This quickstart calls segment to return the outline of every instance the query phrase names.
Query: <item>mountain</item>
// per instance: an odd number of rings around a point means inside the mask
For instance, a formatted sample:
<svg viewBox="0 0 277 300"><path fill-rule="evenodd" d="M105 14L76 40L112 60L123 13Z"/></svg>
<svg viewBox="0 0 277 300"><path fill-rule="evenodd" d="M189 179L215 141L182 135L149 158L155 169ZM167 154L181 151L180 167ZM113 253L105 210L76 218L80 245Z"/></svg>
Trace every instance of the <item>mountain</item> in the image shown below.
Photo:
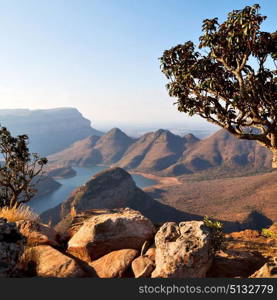
<svg viewBox="0 0 277 300"><path fill-rule="evenodd" d="M91 136L73 144L68 148L58 153L53 154L48 157L50 163L57 164L61 163L66 164L80 166L89 166L99 164L111 164L119 160L123 155L128 148L135 140L129 137L118 128L114 128L107 133L101 137L95 136Z"/></svg>
<svg viewBox="0 0 277 300"><path fill-rule="evenodd" d="M167 130L162 129L145 134L136 140L129 137L119 129L115 128L101 137L92 136L77 142L61 152L49 156L49 162L56 164L65 164L83 166L89 166L99 164L111 165L114 167L119 167L129 170L156 174L164 176L182 176L182 175L210 171L211 169L224 170L229 173L234 171L244 173L248 170L257 171L267 171L271 169L271 160L272 156L269 150L259 144L255 141L241 140L236 138L223 129L218 131L204 140L200 140L190 133L182 137L174 134Z"/></svg>
<svg viewBox="0 0 277 300"><path fill-rule="evenodd" d="M0 110L0 121L2 126L6 126L11 132L14 135L22 134L24 133L28 135L30 139L30 147L32 152L36 152L43 156L60 151L66 148L76 141L77 141L92 135L102 135L102 133L94 129L90 125L90 121L84 118L78 110L74 108L58 108L54 109L43 109L39 110L19 109L8 109Z"/></svg>
<svg viewBox="0 0 277 300"><path fill-rule="evenodd" d="M91 136L74 143L63 151L48 156L48 160L50 164L65 165L77 165L84 166L92 164L96 164L101 162L101 157L99 153L94 149L95 143L101 138L98 136Z"/></svg>
<svg viewBox="0 0 277 300"><path fill-rule="evenodd" d="M44 173L45 172L47 176L58 179L59 178L68 178L76 176L77 172L72 168L69 166L63 166L65 167L51 168L52 167L44 169Z"/></svg>
<svg viewBox="0 0 277 300"><path fill-rule="evenodd" d="M265 170L271 168L271 162L272 156L269 150L257 143L256 141L240 140L235 137L223 129L218 131L211 136L205 139L195 143L183 153L182 157L175 164L164 170L164 174L171 175L181 175L187 173L192 173L213 168L224 168L228 169L247 168ZM183 172L173 172L176 170L183 170Z"/></svg>
<svg viewBox="0 0 277 300"><path fill-rule="evenodd" d="M60 188L61 184L52 177L51 177L47 175L45 177L44 175L36 185L37 194L33 197L31 201L37 201L39 198L49 194Z"/></svg>
<svg viewBox="0 0 277 300"><path fill-rule="evenodd" d="M189 139L172 134L170 131L161 129L155 132L151 132L144 135L135 142L126 152L120 161L118 161L115 165L127 169L134 169L139 171L148 172L154 172L162 170L172 165L179 159L183 152L187 148L187 144L188 145L194 144L192 135L190 135Z"/></svg>
<svg viewBox="0 0 277 300"><path fill-rule="evenodd" d="M100 209L104 208L108 209L129 207L139 211L154 222L161 222L173 220L178 221L185 220L202 219L201 216L190 214L176 210L176 209L158 202L154 200L136 185L130 174L121 168L112 168L101 172L92 177L87 183L75 189L67 200L57 206L42 213L40 217L43 221L47 222L51 220L53 224L57 224L62 218L68 215L73 207L74 207L77 212L81 212L92 209Z"/></svg>
<svg viewBox="0 0 277 300"><path fill-rule="evenodd" d="M118 128L114 128L111 130L106 134L101 137L97 142L95 146L95 148L101 155L103 164L108 164L113 163L119 160L123 155L128 148L134 141L134 139L133 139L128 136Z"/></svg>

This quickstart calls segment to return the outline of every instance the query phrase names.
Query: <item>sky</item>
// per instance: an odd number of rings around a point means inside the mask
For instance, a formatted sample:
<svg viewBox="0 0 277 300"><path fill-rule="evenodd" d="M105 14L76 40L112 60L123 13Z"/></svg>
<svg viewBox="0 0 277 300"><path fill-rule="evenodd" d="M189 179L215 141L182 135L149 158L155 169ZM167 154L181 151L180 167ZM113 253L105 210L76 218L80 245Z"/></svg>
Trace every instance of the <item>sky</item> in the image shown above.
<svg viewBox="0 0 277 300"><path fill-rule="evenodd" d="M166 81L161 71L158 58L162 55L163 51L188 40L198 43L198 38L201 33L202 19L219 17L219 21L224 21L228 12L234 9L240 9L247 5L260 4L262 14L268 17L261 30L272 32L276 30L277 8L277 0L252 1L186 0L34 0L0 0L0 34L1 38L0 57L0 109L13 108L22 108L39 109L61 107L75 107L86 117L91 120L93 126L100 129L107 124L117 125L126 124L177 123L182 125L193 124L207 124L196 119L192 119L179 112L173 104L174 100L169 97L165 87Z"/></svg>

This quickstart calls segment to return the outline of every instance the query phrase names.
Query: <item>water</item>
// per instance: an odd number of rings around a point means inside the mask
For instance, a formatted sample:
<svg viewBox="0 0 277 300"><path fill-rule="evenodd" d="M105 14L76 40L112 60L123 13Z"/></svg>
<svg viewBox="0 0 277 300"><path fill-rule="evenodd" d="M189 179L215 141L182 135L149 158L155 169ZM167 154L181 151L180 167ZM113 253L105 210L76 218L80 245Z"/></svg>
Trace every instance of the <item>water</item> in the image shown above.
<svg viewBox="0 0 277 300"><path fill-rule="evenodd" d="M32 208L35 212L40 213L56 206L68 198L71 192L77 187L85 183L94 175L108 167L102 166L97 166L88 168L82 167L74 167L74 169L77 173L76 176L70 178L54 179L62 184L62 185L59 189L45 196L32 200L28 203ZM136 174L130 176L132 176L137 186L142 188L145 187L150 186L156 183L156 181L147 178Z"/></svg>

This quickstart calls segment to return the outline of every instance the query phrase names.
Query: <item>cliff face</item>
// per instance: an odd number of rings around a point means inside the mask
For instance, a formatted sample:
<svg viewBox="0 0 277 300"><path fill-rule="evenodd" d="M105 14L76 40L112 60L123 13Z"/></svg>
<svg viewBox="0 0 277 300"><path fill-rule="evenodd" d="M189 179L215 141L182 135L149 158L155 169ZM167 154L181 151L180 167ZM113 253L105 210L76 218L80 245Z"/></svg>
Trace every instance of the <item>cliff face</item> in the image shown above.
<svg viewBox="0 0 277 300"><path fill-rule="evenodd" d="M26 133L30 138L30 147L33 152L37 152L44 156L55 152L60 151L75 142L91 135L101 135L101 133L90 126L90 121L84 118L78 110L74 108L56 108L58 109L34 110L23 109L17 110L0 110L1 124L2 126L6 126L14 135Z"/></svg>

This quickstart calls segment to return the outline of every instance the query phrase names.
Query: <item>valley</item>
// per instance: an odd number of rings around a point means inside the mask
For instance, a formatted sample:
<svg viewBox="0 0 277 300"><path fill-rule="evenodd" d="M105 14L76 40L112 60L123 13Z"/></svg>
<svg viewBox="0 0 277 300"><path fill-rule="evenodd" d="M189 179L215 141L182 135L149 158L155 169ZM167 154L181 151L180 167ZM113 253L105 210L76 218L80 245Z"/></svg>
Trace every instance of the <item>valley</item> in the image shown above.
<svg viewBox="0 0 277 300"><path fill-rule="evenodd" d="M277 174L271 170L271 153L255 142L238 140L222 129L202 140L189 133L182 137L163 129L145 134L139 138L130 138L118 128L114 128L101 137L89 137L75 143L68 148L58 153L48 156L50 165L59 165L77 167L88 167L106 162L112 168L119 167L124 169L134 176L135 174L154 181L147 186L139 185L151 198L160 203L176 210L177 215L168 213L168 220L174 221L184 214L200 219L206 215L225 222L231 228L237 223L247 223L251 227L256 228L267 222L271 223L277 221L276 199L275 201ZM253 213L256 219L252 221Z"/></svg>
<svg viewBox="0 0 277 300"><path fill-rule="evenodd" d="M54 208L69 199L72 192L79 187L85 185L93 176L107 168L121 168L130 173L138 188L142 189L148 195L152 205L159 207L158 211L162 208L162 214L168 214L162 218L154 214L154 220L158 221L163 220L175 221L183 218L192 219L200 219L207 215L231 224L248 222L251 215L257 211L265 222L277 222L276 208L277 176L276 172L272 172L271 165L272 154L267 150L254 141L239 140L222 129L207 137L200 139L191 133L187 133L183 136L177 135L166 129L160 129L152 132L148 132L136 137L129 136L119 128L114 128L105 133L93 130L83 119L78 126L87 126L85 130L79 128L83 134L76 135L70 144L69 138L64 145L60 144L61 150L49 154L46 172L48 179L40 184L39 193L29 204L36 212L43 213ZM57 118L70 111L66 110L51 110L44 112L33 112L32 115L41 114L41 115L54 114ZM82 118L73 109L67 118ZM20 111L22 119L22 125L30 112ZM45 137L44 143L50 145L53 137ZM35 140L35 134L31 132L30 138ZM254 227L259 225L256 219Z"/></svg>
<svg viewBox="0 0 277 300"><path fill-rule="evenodd" d="M75 175L71 177L57 178L50 180L49 178L47 182L40 184L44 187L39 187L39 190L42 190L49 186L50 188L54 181L56 184L53 189L51 189L45 194L40 193L34 198L29 202L29 206L37 213L41 213L56 206L65 200L69 197L71 192L78 187L84 184L92 177L96 174L100 172L109 168L108 166L96 166L92 167L75 167L71 169L75 172ZM132 177L135 181L138 187L142 188L148 186L155 185L156 187L157 178L154 177L150 178L141 174L132 174Z"/></svg>

